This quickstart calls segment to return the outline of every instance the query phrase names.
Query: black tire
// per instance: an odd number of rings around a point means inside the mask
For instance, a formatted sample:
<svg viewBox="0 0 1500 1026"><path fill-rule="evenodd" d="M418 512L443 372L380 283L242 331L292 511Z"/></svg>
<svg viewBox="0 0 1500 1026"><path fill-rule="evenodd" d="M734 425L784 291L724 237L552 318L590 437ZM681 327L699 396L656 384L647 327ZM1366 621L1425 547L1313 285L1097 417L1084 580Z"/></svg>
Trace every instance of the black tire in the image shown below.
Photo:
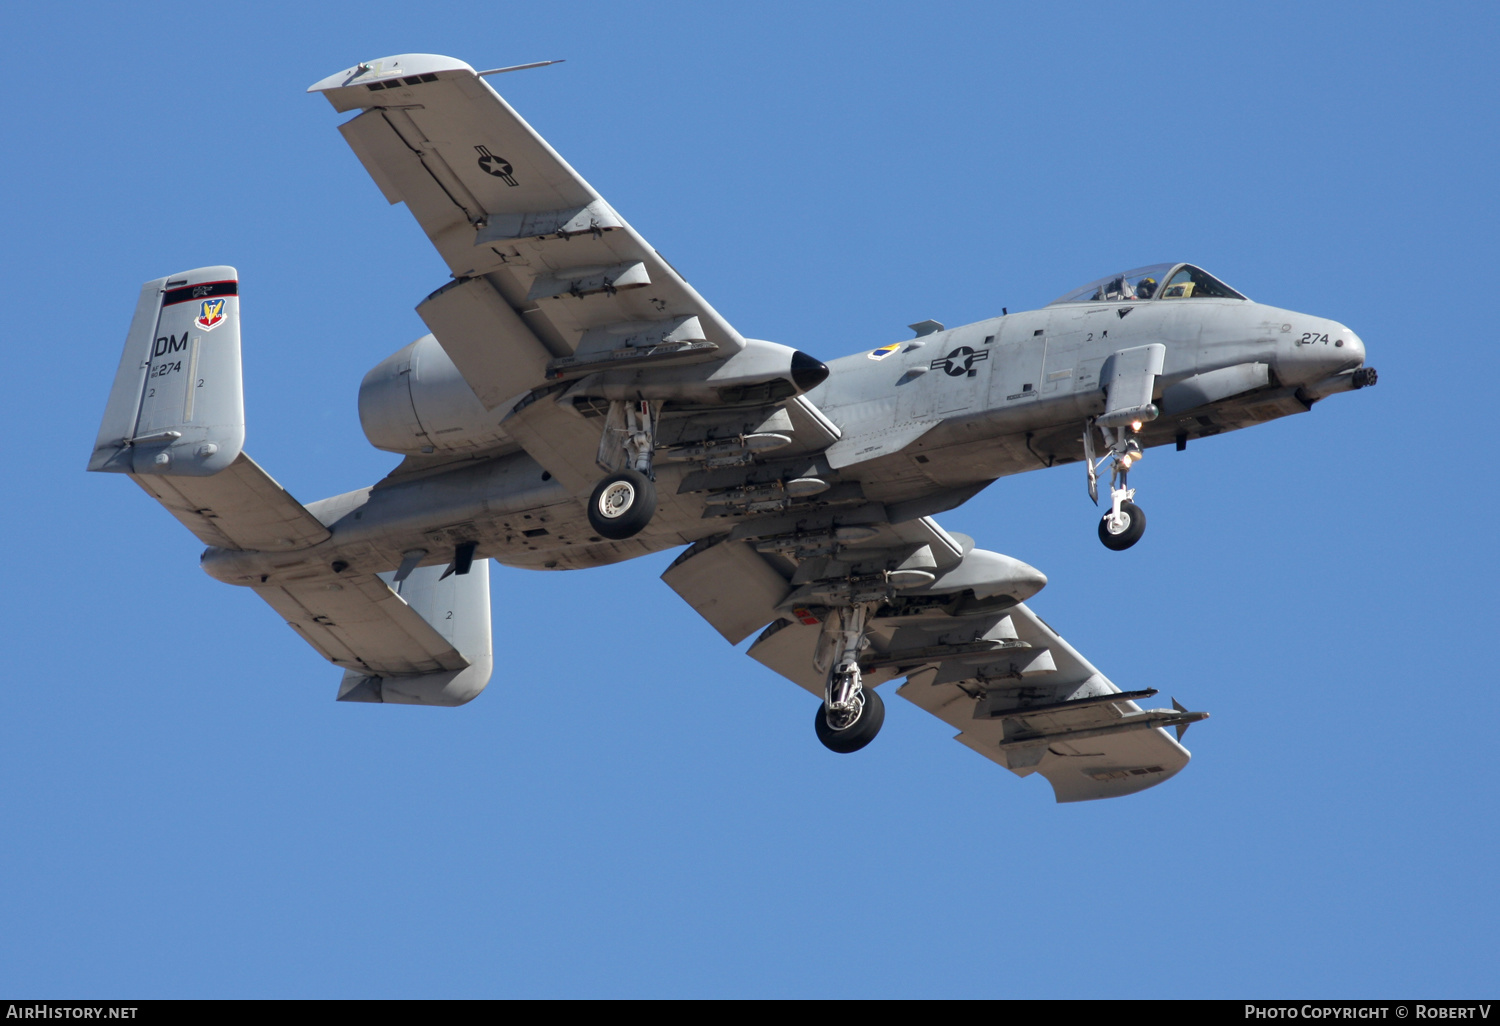
<svg viewBox="0 0 1500 1026"><path fill-rule="evenodd" d="M873 687L865 687L864 692L864 705L859 719L852 725L842 730L834 730L828 726L824 703L819 704L815 721L815 729L819 741L831 751L842 754L858 751L873 741L883 725L885 710L883 701Z"/></svg>
<svg viewBox="0 0 1500 1026"><path fill-rule="evenodd" d="M588 519L595 533L610 540L622 540L637 534L648 525L657 508L657 498L654 483L641 472L632 469L613 474L601 480L592 493L588 506Z"/></svg>
<svg viewBox="0 0 1500 1026"><path fill-rule="evenodd" d="M1100 541L1108 548L1115 551L1122 551L1131 547L1142 537L1146 524L1146 519L1142 510L1132 502L1124 502L1121 506L1121 514L1128 519L1124 528L1119 534L1111 533L1108 527L1108 513L1099 522L1098 530Z"/></svg>

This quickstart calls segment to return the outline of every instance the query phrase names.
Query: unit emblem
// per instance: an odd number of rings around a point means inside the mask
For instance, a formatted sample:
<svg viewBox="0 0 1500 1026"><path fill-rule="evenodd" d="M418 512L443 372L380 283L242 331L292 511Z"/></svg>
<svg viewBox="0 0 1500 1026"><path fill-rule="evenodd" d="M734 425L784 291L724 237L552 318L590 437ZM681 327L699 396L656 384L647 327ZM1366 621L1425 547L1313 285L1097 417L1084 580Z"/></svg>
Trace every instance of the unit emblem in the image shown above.
<svg viewBox="0 0 1500 1026"><path fill-rule="evenodd" d="M216 299L206 299L201 301L199 313L194 321L194 325L206 331L212 330L224 322L225 318L224 313L225 300L221 298Z"/></svg>

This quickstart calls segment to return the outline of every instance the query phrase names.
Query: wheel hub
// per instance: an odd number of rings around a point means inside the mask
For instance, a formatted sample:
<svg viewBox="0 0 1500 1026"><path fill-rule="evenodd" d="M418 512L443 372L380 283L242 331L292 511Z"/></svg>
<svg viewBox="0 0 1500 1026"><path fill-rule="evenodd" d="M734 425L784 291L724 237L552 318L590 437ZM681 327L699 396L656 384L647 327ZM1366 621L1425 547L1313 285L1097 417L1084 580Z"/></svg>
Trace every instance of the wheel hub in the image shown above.
<svg viewBox="0 0 1500 1026"><path fill-rule="evenodd" d="M847 730L858 722L865 706L865 697L863 688L859 688L841 705L826 705L825 719L830 729L836 731Z"/></svg>
<svg viewBox="0 0 1500 1026"><path fill-rule="evenodd" d="M606 488L599 498L598 508L602 516L612 519L620 518L631 506L635 497L635 489L628 481L616 481Z"/></svg>

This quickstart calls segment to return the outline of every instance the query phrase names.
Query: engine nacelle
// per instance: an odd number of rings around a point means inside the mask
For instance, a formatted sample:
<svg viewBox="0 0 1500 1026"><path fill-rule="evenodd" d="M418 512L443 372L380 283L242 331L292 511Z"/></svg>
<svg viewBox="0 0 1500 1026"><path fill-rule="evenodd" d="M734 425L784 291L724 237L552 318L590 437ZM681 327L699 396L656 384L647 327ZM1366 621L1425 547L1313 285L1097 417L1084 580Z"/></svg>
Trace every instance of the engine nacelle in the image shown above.
<svg viewBox="0 0 1500 1026"><path fill-rule="evenodd" d="M643 399L712 404L774 403L811 390L824 382L830 373L827 366L808 354L778 343L746 338L743 350L721 361L596 372L578 379L572 387L573 393L614 400Z"/></svg>
<svg viewBox="0 0 1500 1026"><path fill-rule="evenodd" d="M440 343L430 333L381 362L364 377L359 392L359 414L366 437L376 448L405 455L472 452L496 446L510 440L499 424L525 393L487 411ZM814 388L828 376L828 367L810 356L789 347L758 340L747 340L746 349L719 363L655 368L650 372L618 371L591 374L572 385L574 392L609 399L666 399L714 403L774 402Z"/></svg>
<svg viewBox="0 0 1500 1026"><path fill-rule="evenodd" d="M479 451L508 441L498 424L511 407L507 403L492 411L486 410L435 337L429 333L373 367L361 383L358 402L361 424L368 441L378 449L406 455Z"/></svg>
<svg viewBox="0 0 1500 1026"><path fill-rule="evenodd" d="M1024 601L1040 591L1047 583L1046 576L1033 567L1015 558L987 550L970 549L958 564L938 575L933 584L912 591L940 594L969 590L979 599L1007 596L1015 601Z"/></svg>

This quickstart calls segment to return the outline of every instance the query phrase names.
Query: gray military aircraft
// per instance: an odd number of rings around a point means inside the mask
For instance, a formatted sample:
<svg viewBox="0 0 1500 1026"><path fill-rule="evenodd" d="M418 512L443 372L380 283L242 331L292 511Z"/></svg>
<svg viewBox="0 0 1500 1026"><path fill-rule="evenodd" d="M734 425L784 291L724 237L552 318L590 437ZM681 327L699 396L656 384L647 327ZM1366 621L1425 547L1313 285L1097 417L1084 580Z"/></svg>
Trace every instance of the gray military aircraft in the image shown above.
<svg viewBox="0 0 1500 1026"><path fill-rule="evenodd" d="M1146 447L1189 441L1310 410L1322 397L1376 383L1360 339L1341 323L1255 303L1194 264L1166 263L1103 277L1043 307L950 329L932 320L912 325L916 337L825 363L787 346L741 336L487 84L485 72L446 56L408 54L359 64L313 85L340 112L358 112L339 129L390 204L404 202L452 269L452 279L416 307L431 332L374 366L359 388L359 418L371 444L406 458L376 485L302 506L243 452L238 273L230 266L200 268L144 284L88 470L126 473L209 546L201 565L214 578L253 589L323 656L344 669L338 700L460 706L485 688L493 667L487 559L527 569L582 569L686 545L662 578L732 645L759 631L749 655L820 697L816 735L833 752L854 752L873 740L885 716L877 685L904 677L897 693L960 730L956 740L1021 776L1041 772L1062 802L1126 795L1161 782L1188 763L1181 732L1207 713L1139 707L1155 689L1122 691L1023 603L1047 583L1042 573L933 521L1004 475L1079 462L1096 503L1101 471L1111 475L1098 537L1113 550L1136 544L1146 524L1128 475Z"/></svg>

